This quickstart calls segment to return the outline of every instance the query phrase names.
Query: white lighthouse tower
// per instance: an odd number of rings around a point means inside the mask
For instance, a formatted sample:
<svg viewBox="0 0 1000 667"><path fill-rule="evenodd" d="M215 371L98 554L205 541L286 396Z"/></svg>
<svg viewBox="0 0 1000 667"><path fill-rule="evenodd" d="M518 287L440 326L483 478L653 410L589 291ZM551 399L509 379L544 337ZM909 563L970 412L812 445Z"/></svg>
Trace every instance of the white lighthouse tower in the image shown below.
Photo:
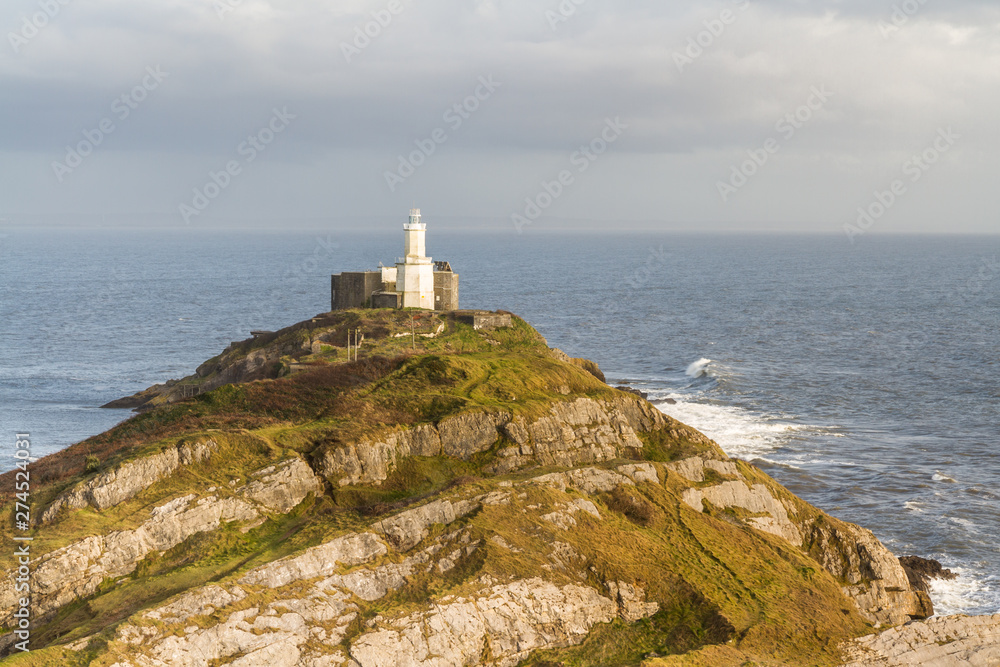
<svg viewBox="0 0 1000 667"><path fill-rule="evenodd" d="M420 209L411 209L408 222L404 224L405 239L404 246L404 257L398 258L396 263L397 275L396 290L402 293L402 308L421 308L431 310L435 309L434 270L432 259L425 256L425 239L426 225L422 223Z"/></svg>

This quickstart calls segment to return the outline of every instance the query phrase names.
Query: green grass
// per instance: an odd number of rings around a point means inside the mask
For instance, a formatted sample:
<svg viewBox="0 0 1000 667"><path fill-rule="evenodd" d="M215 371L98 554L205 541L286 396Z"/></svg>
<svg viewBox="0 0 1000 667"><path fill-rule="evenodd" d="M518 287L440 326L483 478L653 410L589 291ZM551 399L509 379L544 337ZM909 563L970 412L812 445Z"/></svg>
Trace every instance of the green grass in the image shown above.
<svg viewBox="0 0 1000 667"><path fill-rule="evenodd" d="M726 642L729 635L724 621L706 605L687 603L677 605L666 611L662 611L649 618L631 624L619 619L597 626L579 646L538 652L522 663L526 667L549 667L556 664L565 667L600 667L611 665L618 667L631 667L640 665L647 655L654 653L661 655L682 653L699 648L707 643Z"/></svg>
<svg viewBox="0 0 1000 667"><path fill-rule="evenodd" d="M193 536L165 553L149 554L129 577L106 584L91 597L66 606L33 633L34 648L97 634L94 650L70 655L57 646L9 659L12 665L110 665L120 649L112 640L115 626L180 592L212 582L231 583L249 569L367 526L377 518L429 498L489 492L505 479L514 497L509 505L488 506L449 527L434 527L430 540L461 527L482 542L479 550L443 575L432 569L376 603L363 604L350 636L360 633L369 619L423 609L428 600L479 592L484 574L500 581L540 576L558 585L587 583L603 591L604 582L621 580L641 586L661 612L636 624L617 621L596 628L581 646L541 652L523 664L537 666L639 665L649 653L670 656L649 664L836 664L836 645L870 629L842 594L839 585L810 555L774 537L735 525L722 514L694 512L679 500L689 484L660 468L664 484L645 483L594 497L603 520L577 513L577 528L567 532L541 520L533 505L548 507L580 496L520 482L546 470L521 471L498 480L483 473L506 441L468 460L414 457L402 460L382 485L337 486L285 516L275 516L245 534L237 524ZM42 554L88 536L133 528L148 520L152 507L187 493L226 495L233 479L242 484L255 471L295 454L314 462L329 448L472 411L504 411L531 421L549 413L554 403L584 397L618 399L622 394L604 384L586 364L559 362L532 328L516 317L512 327L483 333L433 314L422 320L423 333L447 326L439 337L418 339L415 353L409 336L409 313L394 311L345 311L237 345L211 363L232 363L265 346L281 351L286 362L313 364L295 375L226 386L177 404L156 408L36 465L35 513L69 485L94 477L85 468L88 455L99 458L101 471L185 442L214 439L220 447L210 460L181 469L106 512L73 509L35 532L34 554ZM639 434L645 447L635 457L664 464L694 455L722 457L721 451L670 421L665 429ZM740 472L753 483L762 484L796 510L795 521L835 521L801 501L757 469L740 462ZM347 330L361 327L367 335L359 362L344 362ZM568 543L581 557L565 569L551 566L554 543ZM276 592L260 590L240 604L256 604ZM302 352L302 342L320 340L319 354ZM487 541L497 535L519 551L509 551ZM0 555L1 567L12 566L10 551ZM10 521L11 503L0 512L0 520ZM814 557L820 546L807 544Z"/></svg>

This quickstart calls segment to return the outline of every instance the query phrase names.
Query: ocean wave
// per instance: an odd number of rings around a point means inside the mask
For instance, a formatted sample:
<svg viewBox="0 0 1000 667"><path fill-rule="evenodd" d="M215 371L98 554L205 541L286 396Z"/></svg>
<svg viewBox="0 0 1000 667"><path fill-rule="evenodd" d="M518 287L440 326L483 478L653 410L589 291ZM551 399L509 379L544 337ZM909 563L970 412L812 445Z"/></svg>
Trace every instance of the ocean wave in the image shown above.
<svg viewBox="0 0 1000 667"><path fill-rule="evenodd" d="M666 414L704 433L718 443L728 455L741 458L758 458L765 457L806 427L778 422L768 416L760 415L739 407L705 402L690 402L685 395L669 394L664 396L650 397L656 407Z"/></svg>
<svg viewBox="0 0 1000 667"><path fill-rule="evenodd" d="M981 498L992 501L1000 500L1000 496L985 489L978 487L972 487L966 490L968 494Z"/></svg>
<svg viewBox="0 0 1000 667"><path fill-rule="evenodd" d="M946 518L948 524L955 526L960 526L966 532L973 534L981 535L982 534L976 523L968 519L953 516Z"/></svg>
<svg viewBox="0 0 1000 667"><path fill-rule="evenodd" d="M797 465L795 461L782 459L780 460L763 455L758 455L753 457L755 461L781 468L792 470L804 470L804 462L800 461L801 465Z"/></svg>
<svg viewBox="0 0 1000 667"><path fill-rule="evenodd" d="M939 482L956 483L956 480L953 478L945 475L939 472L935 472L935 473L932 477L933 480Z"/></svg>
<svg viewBox="0 0 1000 667"><path fill-rule="evenodd" d="M708 368L712 361L711 359L703 358L689 365L685 373L688 377L695 378L699 378L708 375Z"/></svg>
<svg viewBox="0 0 1000 667"><path fill-rule="evenodd" d="M936 615L941 616L977 612L990 605L989 592L980 580L971 576L963 568L950 568L959 577L951 580L937 579L931 580L928 584Z"/></svg>

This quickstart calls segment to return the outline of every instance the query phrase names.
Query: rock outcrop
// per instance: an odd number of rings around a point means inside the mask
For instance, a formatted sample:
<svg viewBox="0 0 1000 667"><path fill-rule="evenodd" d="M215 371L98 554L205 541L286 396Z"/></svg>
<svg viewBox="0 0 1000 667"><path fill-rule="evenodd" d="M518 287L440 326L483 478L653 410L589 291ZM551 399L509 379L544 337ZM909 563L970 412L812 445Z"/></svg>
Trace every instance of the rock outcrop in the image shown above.
<svg viewBox="0 0 1000 667"><path fill-rule="evenodd" d="M575 358L571 357L563 351L554 347L551 351L552 356L566 363L573 364L585 370L596 378L602 382L606 382L606 377L600 369L597 363L591 360L582 358Z"/></svg>
<svg viewBox="0 0 1000 667"><path fill-rule="evenodd" d="M300 336L287 336L285 340L269 345L254 347L256 341L250 340L232 344L220 355L200 365L194 375L178 380L173 380L154 386L130 396L112 401L100 407L111 409L131 409L142 411L161 405L174 403L190 397L205 393L226 385L276 377L281 366L281 358L287 355L304 355L312 352L314 344L321 344L321 335L314 339L307 334Z"/></svg>
<svg viewBox="0 0 1000 667"><path fill-rule="evenodd" d="M705 501L720 509L735 508L744 512L737 520L754 529L780 537L795 546L807 548L826 570L843 582L845 594L853 600L862 614L877 627L902 624L914 619L927 618L933 614L932 604L926 593L911 587L900 561L869 531L854 525L830 519L797 518L794 503L776 496L768 486L744 479L735 462L692 457L667 466L690 482L705 482L707 470L725 478L737 478L709 486L692 487L685 490L682 497L685 504L698 512L705 511Z"/></svg>
<svg viewBox="0 0 1000 667"><path fill-rule="evenodd" d="M617 605L591 588L570 584L560 588L539 578L492 586L476 597L458 598L428 611L419 612L385 623L385 627L361 635L352 645L350 667L443 667L447 665L482 664L484 656L489 656L489 664L501 667L512 667L538 649L566 646L579 643L595 624L610 622L617 615Z"/></svg>
<svg viewBox="0 0 1000 667"><path fill-rule="evenodd" d="M612 599L617 605L619 617L628 622L635 622L653 615L659 611L659 604L655 602L647 602L645 592L632 584L622 581L612 581L605 584Z"/></svg>
<svg viewBox="0 0 1000 667"><path fill-rule="evenodd" d="M826 520L812 522L807 531L805 541L810 547L810 551L827 570L846 583L844 593L853 599L864 616L877 627L885 625L899 625L915 619L927 618L933 614L933 606L927 593L912 589L900 561L870 531L852 524Z"/></svg>
<svg viewBox="0 0 1000 667"><path fill-rule="evenodd" d="M161 453L124 463L83 483L78 484L59 495L42 514L42 524L51 522L63 508L81 509L89 506L99 511L107 509L135 497L138 493L175 472L178 468L207 460L217 448L217 444L211 440L191 444L185 443L169 448Z"/></svg>
<svg viewBox="0 0 1000 667"><path fill-rule="evenodd" d="M595 625L619 618L630 624L657 613L660 604L646 599L646 591L636 583L612 579L599 588L584 584L586 559L565 543L557 543L553 560L582 582L558 584L538 576L501 582L486 574L476 579L469 594L432 600L415 612L371 618L360 631L354 630L346 653L342 646L364 604L379 601L428 572L446 573L480 550L483 540L474 538L462 526L431 539L433 526L448 528L468 518L477 508L511 504L511 492L504 490L439 500L375 522L369 532L349 533L291 556L255 568L230 585L213 584L188 592L138 617L118 630L119 655L128 654L117 667L204 667L213 662L231 665L260 665L370 667L486 664L512 667L536 650L579 644ZM530 507L538 514L581 511L600 521L600 514L592 501L578 499ZM621 466L645 481L658 479L654 465ZM534 486L551 486L549 480L534 480ZM632 483L630 478L611 472L625 483ZM575 476L592 481L594 473ZM560 528L570 531L576 522Z"/></svg>
<svg viewBox="0 0 1000 667"><path fill-rule="evenodd" d="M310 494L319 494L323 489L322 480L316 476L311 467L300 458L293 458L252 473L250 481L237 491L238 495L262 506L269 511L285 514L301 503Z"/></svg>
<svg viewBox="0 0 1000 667"><path fill-rule="evenodd" d="M151 553L167 551L197 533L216 530L225 522L253 522L268 512L285 513L300 503L311 493L318 493L322 488L321 481L304 461L295 457L253 474L254 480L225 497L215 494L199 497L195 493L179 497L152 509L149 518L136 528L87 537L32 560L33 611L36 618L44 618L64 605L94 593L105 580L122 577L133 572L141 560ZM135 483L124 475L131 470L145 480L147 472L162 470L164 455L156 455L157 463L145 466L141 460L123 466L105 478L112 490L87 484L87 495L102 499L114 494L126 495L135 491ZM12 581L0 593L0 622L9 622L18 602Z"/></svg>
<svg viewBox="0 0 1000 667"><path fill-rule="evenodd" d="M733 478L740 476L736 463L730 460L718 460L695 456L671 463L667 467L689 481L700 483L705 481L705 470L711 470L724 477Z"/></svg>
<svg viewBox="0 0 1000 667"><path fill-rule="evenodd" d="M913 556L900 557L900 562L903 567L912 588L918 591L929 592L929 582L936 579L951 580L956 579L958 575L943 567L939 561Z"/></svg>
<svg viewBox="0 0 1000 667"><path fill-rule="evenodd" d="M839 646L872 630L930 614L929 598L871 533L823 514L746 462L729 459L713 441L656 410L643 397L606 387L596 366L549 350L537 332L515 317L503 331L479 330L429 314L434 339L414 338L410 314L373 310L333 313L236 345L199 368L198 375L147 396L155 403L193 396L222 382L269 378L140 416L94 440L110 468L97 476L83 474L82 450L41 466L35 498L52 498L31 544L32 661L13 664L104 665L118 667L347 667L551 664L782 664L834 664ZM851 644L856 660L988 659L992 626L931 625L924 632L908 629ZM11 584L0 589L0 654L10 651L18 601ZM344 363L339 346L361 327L367 335L361 360ZM400 356L399 333L424 342L428 351ZM951 641L958 630L981 642Z"/></svg>
<svg viewBox="0 0 1000 667"><path fill-rule="evenodd" d="M533 478L531 482L535 484L548 485L563 491L567 488L575 488L586 494L609 492L622 485L632 485L642 482L650 482L658 485L660 480L654 465L647 463L627 464L619 466L614 470L593 467L581 468L564 472L553 473Z"/></svg>
<svg viewBox="0 0 1000 667"><path fill-rule="evenodd" d="M683 496L683 501L697 511L703 511L705 500L722 509L739 508L751 513L759 515L746 519L747 523L759 530L776 535L796 546L802 546L802 536L798 528L790 519L786 507L771 494L767 486L761 484L749 485L743 481L732 481L709 487L688 489Z"/></svg>
<svg viewBox="0 0 1000 667"><path fill-rule="evenodd" d="M375 529L400 551L405 551L413 547L426 537L431 526L435 524L449 524L479 507L479 498L458 501L444 500L436 501L401 513L391 518L377 522Z"/></svg>
<svg viewBox="0 0 1000 667"><path fill-rule="evenodd" d="M120 630L122 640L142 650L133 661L118 666L204 665L206 659L244 666L266 658L291 666L316 664L361 667L479 664L514 665L536 650L580 643L594 625L618 617L629 623L654 615L661 608L633 581L609 580L598 590L581 584L559 585L538 577L504 583L482 578L474 594L437 600L423 610L370 621L366 629L352 638L346 653L340 648L363 603L377 602L427 571L446 572L479 549L483 539L473 540L461 528L433 539L434 527L459 523L482 507L505 505L511 503L513 490L437 500L373 523L370 532L348 534L290 557L253 569L228 588L212 585L191 593L146 614L146 618L187 628L183 633L141 623ZM842 580L858 580L858 590L844 589L875 623L899 620L903 602L893 598L880 599L870 591L894 592L903 569L887 550L862 529L837 527L836 539L827 539L828 557L824 566ZM778 536L797 546L809 524L795 525L796 514L764 484L750 485L734 462L700 458L673 463L663 468L704 479L706 470L734 478L713 486L689 489L717 507L737 507L790 525L796 532L782 534L752 515L743 518L748 527ZM632 463L609 468L588 467L531 477L528 485L593 496L642 483L661 485L661 472L651 463ZM601 510L587 498L571 496L548 505L531 505L539 520L559 531L576 531L580 516L603 522ZM551 561L582 578L586 562L570 545L556 542ZM263 589L279 600L246 609L247 599ZM496 548L515 553L522 552L497 534L487 541ZM211 615L227 618L207 629L193 622L196 617ZM393 553L408 554L400 561L380 562ZM317 639L326 649L316 650Z"/></svg>
<svg viewBox="0 0 1000 667"><path fill-rule="evenodd" d="M365 563L389 552L387 548L372 532L348 535L308 550L298 556L282 559L255 569L240 579L240 584L251 585L265 585L271 588L276 588L296 582L330 575L339 567L348 567Z"/></svg>
<svg viewBox="0 0 1000 667"><path fill-rule="evenodd" d="M938 617L887 630L879 634L856 640L846 648L850 661L845 667L994 667L1000 664L1000 615L979 617L957 616Z"/></svg>
<svg viewBox="0 0 1000 667"><path fill-rule="evenodd" d="M485 471L491 474L504 474L521 468L542 465L574 466L636 455L644 446L636 433L651 431L666 425L672 426L672 435L703 443L709 442L703 435L671 420L644 401L627 396L601 401L585 398L555 403L547 416L529 423L507 413L475 412L465 413L443 420L436 425L425 425L390 433L380 438L329 447L322 458L319 467L321 473L337 485L382 484L404 459L413 456L448 456L465 459L489 449L502 439L509 444L498 451L496 462L487 466Z"/></svg>

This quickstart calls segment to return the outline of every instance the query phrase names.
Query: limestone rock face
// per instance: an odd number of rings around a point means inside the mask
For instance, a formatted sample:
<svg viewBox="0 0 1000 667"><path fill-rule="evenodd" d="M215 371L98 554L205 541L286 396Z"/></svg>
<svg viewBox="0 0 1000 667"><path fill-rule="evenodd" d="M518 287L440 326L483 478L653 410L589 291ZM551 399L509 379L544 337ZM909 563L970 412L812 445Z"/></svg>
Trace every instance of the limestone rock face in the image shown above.
<svg viewBox="0 0 1000 667"><path fill-rule="evenodd" d="M500 451L497 462L485 470L492 474L504 474L523 467L546 465L572 466L616 459L642 450L643 444L636 434L666 425L668 418L647 403L629 395L612 400L600 401L584 398L553 404L549 415L530 423L506 413L465 413L442 421L437 426L427 425L388 434L380 438L330 447L321 458L319 472L338 485L382 484L397 467L400 461L411 456L448 456L465 459L489 449L502 437L514 444ZM709 442L705 436L678 424L672 433L695 442Z"/></svg>
<svg viewBox="0 0 1000 667"><path fill-rule="evenodd" d="M704 511L706 501L721 509L738 508L754 515L741 520L744 525L779 537L796 546L808 548L826 570L846 583L844 593L853 600L863 616L878 627L885 625L898 625L916 618L926 618L934 613L927 593L912 589L901 563L871 532L857 526L840 522L801 520L794 516L794 507L777 498L766 485L750 483L743 479L734 461L707 460L700 457L691 458L668 464L669 469L691 482L705 482L705 470L712 470L721 476L738 478L710 486L692 487L682 491L682 501L697 512Z"/></svg>
<svg viewBox="0 0 1000 667"><path fill-rule="evenodd" d="M561 588L541 579L529 579L492 587L482 596L469 599L460 598L448 604L436 605L432 611L418 612L387 623L385 627L362 635L351 646L351 667L442 667L456 665L483 664L480 659L485 649L492 658L487 664L512 667L538 649L566 646L580 642L595 624L610 622L617 614L617 605L591 588L571 584Z"/></svg>
<svg viewBox="0 0 1000 667"><path fill-rule="evenodd" d="M161 453L125 463L86 482L77 485L59 495L42 514L42 523L50 523L64 507L82 509L89 506L101 511L134 498L139 492L171 474L179 468L208 459L218 447L213 440L192 444L185 444L170 448Z"/></svg>
<svg viewBox="0 0 1000 667"><path fill-rule="evenodd" d="M311 605L299 605L298 611L289 611L285 601L273 602L264 609L254 607L232 613L225 622L202 629L194 625L182 636L169 636L153 646L151 659L144 660L141 664L177 667L202 667L215 661L234 656L242 656L227 664L245 667L265 665L298 665L303 654L302 646L309 638L307 621L328 619L330 610L337 615L332 618L341 621L326 633L326 641L342 638L346 631L346 624L355 616L343 613L354 606L332 596L320 605L315 599Z"/></svg>
<svg viewBox="0 0 1000 667"><path fill-rule="evenodd" d="M306 498L310 493L317 494L323 490L323 482L306 462L299 458L293 458L275 466L271 466L253 474L253 479L240 491L241 495L273 511L284 514L289 512Z"/></svg>
<svg viewBox="0 0 1000 667"><path fill-rule="evenodd" d="M586 494L609 492L620 485L633 485L639 482L644 482L660 483L655 466L647 464L629 464L621 466L615 471L593 467L581 468L564 472L544 475L531 479L532 483L550 486L563 491L567 488L575 488Z"/></svg>
<svg viewBox="0 0 1000 667"><path fill-rule="evenodd" d="M595 584L588 555L570 544L576 531L587 530L608 519L599 496L622 486L657 484L677 490L671 471L683 470L697 478L694 461L671 464L629 463L606 468L591 466L538 476L519 483L501 482L490 493L460 492L375 521L366 529L346 533L293 555L254 568L236 579L190 590L159 606L134 616L117 631L117 667L206 667L217 664L250 666L345 667L487 665L513 667L537 650L580 644L596 625L618 618L630 624L658 613L661 603L647 598L644 582L613 575ZM477 510L529 513L545 541L546 562L536 574L511 574L499 580L485 574L466 580L454 594L417 601L404 596L401 610L391 594L453 569L485 548L514 556L526 554L477 519ZM742 520L749 529L772 533L764 518L809 530L809 547L818 534L799 519L794 507L767 485L750 483L733 462L701 459L702 468L735 479L686 491L719 507L738 507L750 515ZM828 537L826 567L852 585L868 584L889 594L898 583L891 555L873 537L830 522L837 537ZM278 497L253 483L282 483L300 465L289 460L258 472L231 500L251 506L252 499L269 500ZM862 613L889 617L899 611L898 600L870 601L870 586L853 595ZM177 515L198 506L193 496L184 496L156 509L156 516ZM835 569L847 547L857 555L852 564ZM96 541L86 558L99 559L106 544ZM304 495L313 488L307 481L294 486ZM857 646L869 656L878 648ZM960 656L981 648L962 647ZM373 602L379 615L370 617Z"/></svg>
<svg viewBox="0 0 1000 667"><path fill-rule="evenodd" d="M480 412L461 414L442 421L438 425L442 448L442 454L457 458L467 459L475 454L489 449L499 438L498 427L510 420L510 416L505 413L497 414Z"/></svg>
<svg viewBox="0 0 1000 667"><path fill-rule="evenodd" d="M395 468L400 460L412 456L439 456L442 452L441 437L437 429L430 425L422 425L414 428L389 434L382 439L365 441L329 449L321 462L321 472L330 479L339 477L338 482L340 486L363 484L381 484Z"/></svg>
<svg viewBox="0 0 1000 667"><path fill-rule="evenodd" d="M219 586L211 585L201 589L187 593L173 603L166 605L147 613L146 617L159 621L170 623L180 622L196 616L208 616L214 613L217 609L236 603L245 598L246 594L242 589L235 587L229 591Z"/></svg>
<svg viewBox="0 0 1000 667"><path fill-rule="evenodd" d="M272 588L277 588L296 581L331 575L339 566L351 566L364 563L387 553L387 547L372 533L362 533L349 535L310 549L295 557L281 559L272 563L256 568L240 579L240 584L251 585L262 585Z"/></svg>
<svg viewBox="0 0 1000 667"><path fill-rule="evenodd" d="M683 495L684 502L701 512L704 499L721 508L738 507L752 513L770 515L762 517L752 517L747 521L759 530L779 536L795 546L801 546L802 536L799 530L789 518L787 510L782 503L773 497L767 487L761 484L749 486L742 481L732 481L701 489L690 489Z"/></svg>
<svg viewBox="0 0 1000 667"><path fill-rule="evenodd" d="M308 494L321 490L320 481L304 461L294 458L257 472L250 483L236 490L232 497L206 496L199 499L193 494L174 499L153 509L149 519L136 528L89 537L33 559L33 608L38 617L44 617L64 605L94 593L105 579L121 577L132 573L140 561L150 553L167 551L197 533L218 529L223 522L250 522L260 518L263 512L286 513L303 501ZM110 484L117 494L135 493L136 481L126 478L127 471L134 472L139 480L149 480L145 473L162 470L163 460L170 460L160 453L155 464L144 465L141 460L119 467L110 479ZM0 622L5 622L16 607L16 597L13 585L5 585L0 592ZM101 498L110 496L98 487L87 487ZM180 458L181 449L172 450ZM196 456L192 449L187 456Z"/></svg>
<svg viewBox="0 0 1000 667"><path fill-rule="evenodd" d="M618 615L627 622L634 622L653 615L659 611L659 604L655 602L645 602L646 595L643 590L631 584L621 581L613 581L605 584L613 601L618 605Z"/></svg>
<svg viewBox="0 0 1000 667"><path fill-rule="evenodd" d="M138 614L117 630L118 667L207 667L214 664L361 667L381 665L515 665L535 650L579 644L595 625L619 617L631 623L656 613L660 609L636 583L614 580L601 589L581 583L566 583L566 577L585 583L587 559L565 543L555 542L552 563L562 571L560 584L538 577L514 577L502 582L485 575L467 582L462 595L431 599L394 614L386 610L360 627L353 623L363 605L381 600L426 574L446 572L477 552L487 540L473 538L467 519L478 507L507 506L518 499L504 488L482 495L455 495L375 522L367 532L348 533L289 557L254 568L234 583L210 584L184 593L154 609ZM570 494L525 507L539 515L555 510L601 519L595 503ZM620 466L637 479L658 478L652 463ZM436 524L450 530L430 539L430 528ZM493 538L489 548L501 548ZM619 475L624 484L633 479ZM351 637L345 651L344 637Z"/></svg>
<svg viewBox="0 0 1000 667"><path fill-rule="evenodd" d="M34 564L34 601L36 614L43 616L63 605L94 592L106 578L120 577L132 572L140 560L153 551L166 551L198 532L217 529L222 521L247 521L257 517L258 513L249 503L236 499L219 499L212 495L195 502L193 494L175 500L154 510L152 518L136 529L111 533L105 536L93 536L42 556ZM5 613L9 615L14 601L5 595L0 600Z"/></svg>
<svg viewBox="0 0 1000 667"><path fill-rule="evenodd" d="M429 533L429 528L434 524L448 524L478 508L480 504L477 499L452 502L448 500L440 500L402 513L377 523L375 527L397 550L405 551L419 544Z"/></svg>
<svg viewBox="0 0 1000 667"><path fill-rule="evenodd" d="M828 522L818 523L811 525L806 541L819 546L819 558L824 567L836 576L848 582L844 592L854 600L862 614L877 627L884 625L898 625L916 618L925 618L933 612L927 593L912 590L905 572L898 559L868 530L852 524L833 524Z"/></svg>
<svg viewBox="0 0 1000 667"><path fill-rule="evenodd" d="M1000 664L1000 615L978 617L956 616L939 617L910 624L856 640L846 649L851 661L844 667L993 667Z"/></svg>
<svg viewBox="0 0 1000 667"><path fill-rule="evenodd" d="M542 520L546 521L555 525L564 530L568 530L577 525L577 520L573 516L582 511L597 519L601 518L599 511L595 505L591 501L584 499L577 499L572 502L557 506L555 511L549 513L542 516Z"/></svg>
<svg viewBox="0 0 1000 667"><path fill-rule="evenodd" d="M691 457L678 462L667 464L668 468L690 481L697 482L705 482L705 469L713 470L723 477L739 477L740 473L734 461L723 461L707 459L700 457Z"/></svg>

